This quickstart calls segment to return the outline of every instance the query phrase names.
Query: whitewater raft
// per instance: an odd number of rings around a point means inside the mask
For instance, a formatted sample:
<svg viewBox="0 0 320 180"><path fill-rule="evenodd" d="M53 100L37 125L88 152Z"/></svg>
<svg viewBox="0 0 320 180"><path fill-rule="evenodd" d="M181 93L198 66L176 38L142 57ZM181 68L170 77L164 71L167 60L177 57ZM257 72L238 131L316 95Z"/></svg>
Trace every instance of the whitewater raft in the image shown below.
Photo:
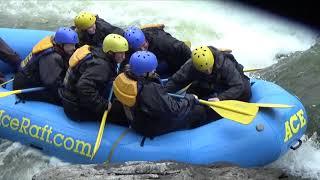
<svg viewBox="0 0 320 180"><path fill-rule="evenodd" d="M95 157L91 159L100 123L96 122L79 122L68 119L61 107L42 102L31 101L16 103L16 97L12 95L0 99L0 137L13 141L17 141L40 150L45 154L56 157L66 162L79 163L93 163L139 161L149 161L170 160L194 164L228 163L245 167L254 167L266 165L276 160L288 151L301 145L300 139L306 130L308 120L306 112L299 99L274 83L261 80L252 79L252 97L250 102L265 103L278 103L292 105L295 107L286 109L272 108L260 108L256 118L250 123L246 125L224 118L195 129L179 131L156 137L152 139L147 138L142 144L143 137L129 128L107 123L103 136L100 148ZM26 57L36 43L45 36L54 34L54 32L38 30L12 29L0 28L0 36L16 51L23 57ZM1 62L0 71L10 74L11 68ZM11 90L12 85L8 84L5 88L0 88L0 92Z"/></svg>

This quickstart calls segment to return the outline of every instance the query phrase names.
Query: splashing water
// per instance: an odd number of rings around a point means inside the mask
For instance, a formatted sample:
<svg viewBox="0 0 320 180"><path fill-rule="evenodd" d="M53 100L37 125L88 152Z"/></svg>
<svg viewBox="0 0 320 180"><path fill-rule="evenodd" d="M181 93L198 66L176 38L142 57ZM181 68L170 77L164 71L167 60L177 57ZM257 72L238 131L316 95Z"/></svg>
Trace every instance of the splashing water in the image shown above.
<svg viewBox="0 0 320 180"><path fill-rule="evenodd" d="M282 157L275 162L270 165L270 167L278 168L282 169L288 173L295 176L299 176L303 178L316 179L320 179L320 146L317 135L315 132L310 138L306 136L304 138L303 144L300 148L295 151L290 151Z"/></svg>

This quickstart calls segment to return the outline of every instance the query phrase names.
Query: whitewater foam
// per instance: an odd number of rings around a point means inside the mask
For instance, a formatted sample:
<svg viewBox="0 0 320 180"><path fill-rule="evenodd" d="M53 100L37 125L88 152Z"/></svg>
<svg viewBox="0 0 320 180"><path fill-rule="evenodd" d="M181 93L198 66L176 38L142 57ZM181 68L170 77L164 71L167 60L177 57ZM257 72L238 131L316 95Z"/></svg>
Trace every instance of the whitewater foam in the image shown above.
<svg viewBox="0 0 320 180"><path fill-rule="evenodd" d="M291 150L286 154L275 162L270 165L270 167L279 168L292 175L297 176L304 178L315 179L320 179L320 145L318 141L318 137L316 133L315 133L310 137L304 136L305 140L303 141L303 145L298 149L294 151Z"/></svg>

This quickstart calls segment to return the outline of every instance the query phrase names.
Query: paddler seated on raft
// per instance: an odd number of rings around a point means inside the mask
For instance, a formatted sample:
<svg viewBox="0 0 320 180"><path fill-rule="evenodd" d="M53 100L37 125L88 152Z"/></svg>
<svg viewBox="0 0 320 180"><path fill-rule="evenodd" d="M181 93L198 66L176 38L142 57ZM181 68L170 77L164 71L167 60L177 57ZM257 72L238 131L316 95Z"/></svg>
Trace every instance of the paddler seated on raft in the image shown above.
<svg viewBox="0 0 320 180"><path fill-rule="evenodd" d="M26 100L43 101L59 105L62 103L58 94L58 90L63 84L63 80L65 76L66 72L68 68L68 62L75 49L75 45L79 42L77 33L73 30L67 27L61 27L56 31L54 36L48 36L43 39L34 46L31 53L21 62L19 71L15 75L13 83L13 88L17 90L35 87L46 87L46 90L39 91L20 94L16 95L21 99Z"/></svg>
<svg viewBox="0 0 320 180"><path fill-rule="evenodd" d="M166 88L168 92L174 93L191 83L192 83L187 92L198 95L199 99L202 99L210 101L237 100L248 102L251 96L251 87L249 78L244 74L242 65L238 63L232 54L228 51L223 52L212 46L201 46L193 49L191 59L187 62L170 78L166 84ZM214 114L211 114L212 118L219 118L220 116L213 111L210 111Z"/></svg>
<svg viewBox="0 0 320 180"><path fill-rule="evenodd" d="M128 42L124 37L117 34L108 34L103 41L103 48L85 45L76 50L70 59L69 64L69 68L64 80L64 88L60 89L59 92L62 99L64 110L67 116L72 119L78 121L100 121L105 110L110 110L111 104L108 100L109 92L112 86L112 82L117 75L118 64L122 63L125 59L125 54L128 49ZM111 111L108 116L107 122L110 122L109 118L112 118L113 111ZM111 108L117 110L120 108Z"/></svg>
<svg viewBox="0 0 320 180"><path fill-rule="evenodd" d="M178 70L191 56L191 51L189 47L183 42L175 38L165 31L164 30L164 24L157 24L155 25L148 25L141 28L141 29L135 26L131 26L125 29L124 37L128 40L130 49L129 56L136 51L141 50L147 50L155 54L158 60L158 66L156 71L162 78L170 76Z"/></svg>
<svg viewBox="0 0 320 180"><path fill-rule="evenodd" d="M19 55L13 50L9 46L0 36L0 59L11 66L14 72L16 72L21 61L21 59ZM0 84L6 81L6 80L3 74L0 71Z"/></svg>
<svg viewBox="0 0 320 180"><path fill-rule="evenodd" d="M105 37L110 34L115 33L113 34L118 34L123 36L124 31L120 28L110 24L100 17L89 12L80 12L74 19L74 25L76 25L70 28L75 29L79 36L79 42L80 40L79 47L88 44L86 45L102 47L102 44Z"/></svg>
<svg viewBox="0 0 320 180"><path fill-rule="evenodd" d="M117 98L124 106L126 116L130 123L131 128L146 137L153 137L179 130L185 129L189 129L195 126L195 124L201 124L206 121L206 110L203 106L198 104L196 96L191 94L186 94L185 98L179 99L169 96L165 88L160 83L157 75L154 74L158 64L156 56L152 52L146 51L136 51L130 58L128 68L125 72L118 75L113 84L114 93Z"/></svg>

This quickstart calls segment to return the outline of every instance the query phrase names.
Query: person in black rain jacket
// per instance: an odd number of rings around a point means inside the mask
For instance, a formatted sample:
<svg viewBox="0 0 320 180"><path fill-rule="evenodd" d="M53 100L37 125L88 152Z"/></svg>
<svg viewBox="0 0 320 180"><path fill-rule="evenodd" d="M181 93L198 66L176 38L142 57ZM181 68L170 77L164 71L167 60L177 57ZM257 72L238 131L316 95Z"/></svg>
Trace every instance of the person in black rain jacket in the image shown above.
<svg viewBox="0 0 320 180"><path fill-rule="evenodd" d="M164 31L164 25L157 27L150 27L141 29L137 27L133 26L130 27L125 30L124 37L128 40L130 48L131 54L138 50L147 50L155 54L158 60L158 66L156 72L163 78L171 75L177 71L191 56L191 51L189 47L183 42L175 38L168 33Z"/></svg>
<svg viewBox="0 0 320 180"><path fill-rule="evenodd" d="M79 36L79 42L80 40L79 47L80 47L87 44L88 45L93 46L102 47L102 44L105 37L110 34L118 34L122 36L123 36L124 32L121 28L112 25L101 18L97 15L94 15L89 12L81 12L75 17L74 22L75 26L71 28L75 29Z"/></svg>
<svg viewBox="0 0 320 180"><path fill-rule="evenodd" d="M128 49L128 41L123 37L116 34L110 34L103 40L103 48L85 45L78 49L75 52L70 59L68 71L64 80L64 87L59 90L60 95L62 99L64 110L67 116L73 120L84 121L88 120L97 121L101 120L104 111L111 108L111 104L108 100L109 93L113 79L116 77L118 65L125 59L125 53Z"/></svg>
<svg viewBox="0 0 320 180"><path fill-rule="evenodd" d="M126 116L129 121L130 126L136 131L142 135L148 137L153 137L180 130L193 128L196 123L207 121L206 112L204 106L198 104L196 96L187 93L183 99L178 99L167 94L166 89L161 84L154 72L158 64L156 57L154 54L148 51L136 51L130 58L128 70L118 75L113 84L115 96L123 104Z"/></svg>
<svg viewBox="0 0 320 180"><path fill-rule="evenodd" d="M75 49L75 45L79 42L77 34L75 31L67 27L60 27L56 32L54 36L48 36L43 39L34 46L31 53L22 61L20 65L19 70L15 75L13 83L13 88L17 90L35 87L45 87L46 89L41 91L25 93L16 95L23 100L28 100L43 101L59 105L62 103L58 94L58 90L63 84L63 80L65 75L68 68L68 62L70 57Z"/></svg>

